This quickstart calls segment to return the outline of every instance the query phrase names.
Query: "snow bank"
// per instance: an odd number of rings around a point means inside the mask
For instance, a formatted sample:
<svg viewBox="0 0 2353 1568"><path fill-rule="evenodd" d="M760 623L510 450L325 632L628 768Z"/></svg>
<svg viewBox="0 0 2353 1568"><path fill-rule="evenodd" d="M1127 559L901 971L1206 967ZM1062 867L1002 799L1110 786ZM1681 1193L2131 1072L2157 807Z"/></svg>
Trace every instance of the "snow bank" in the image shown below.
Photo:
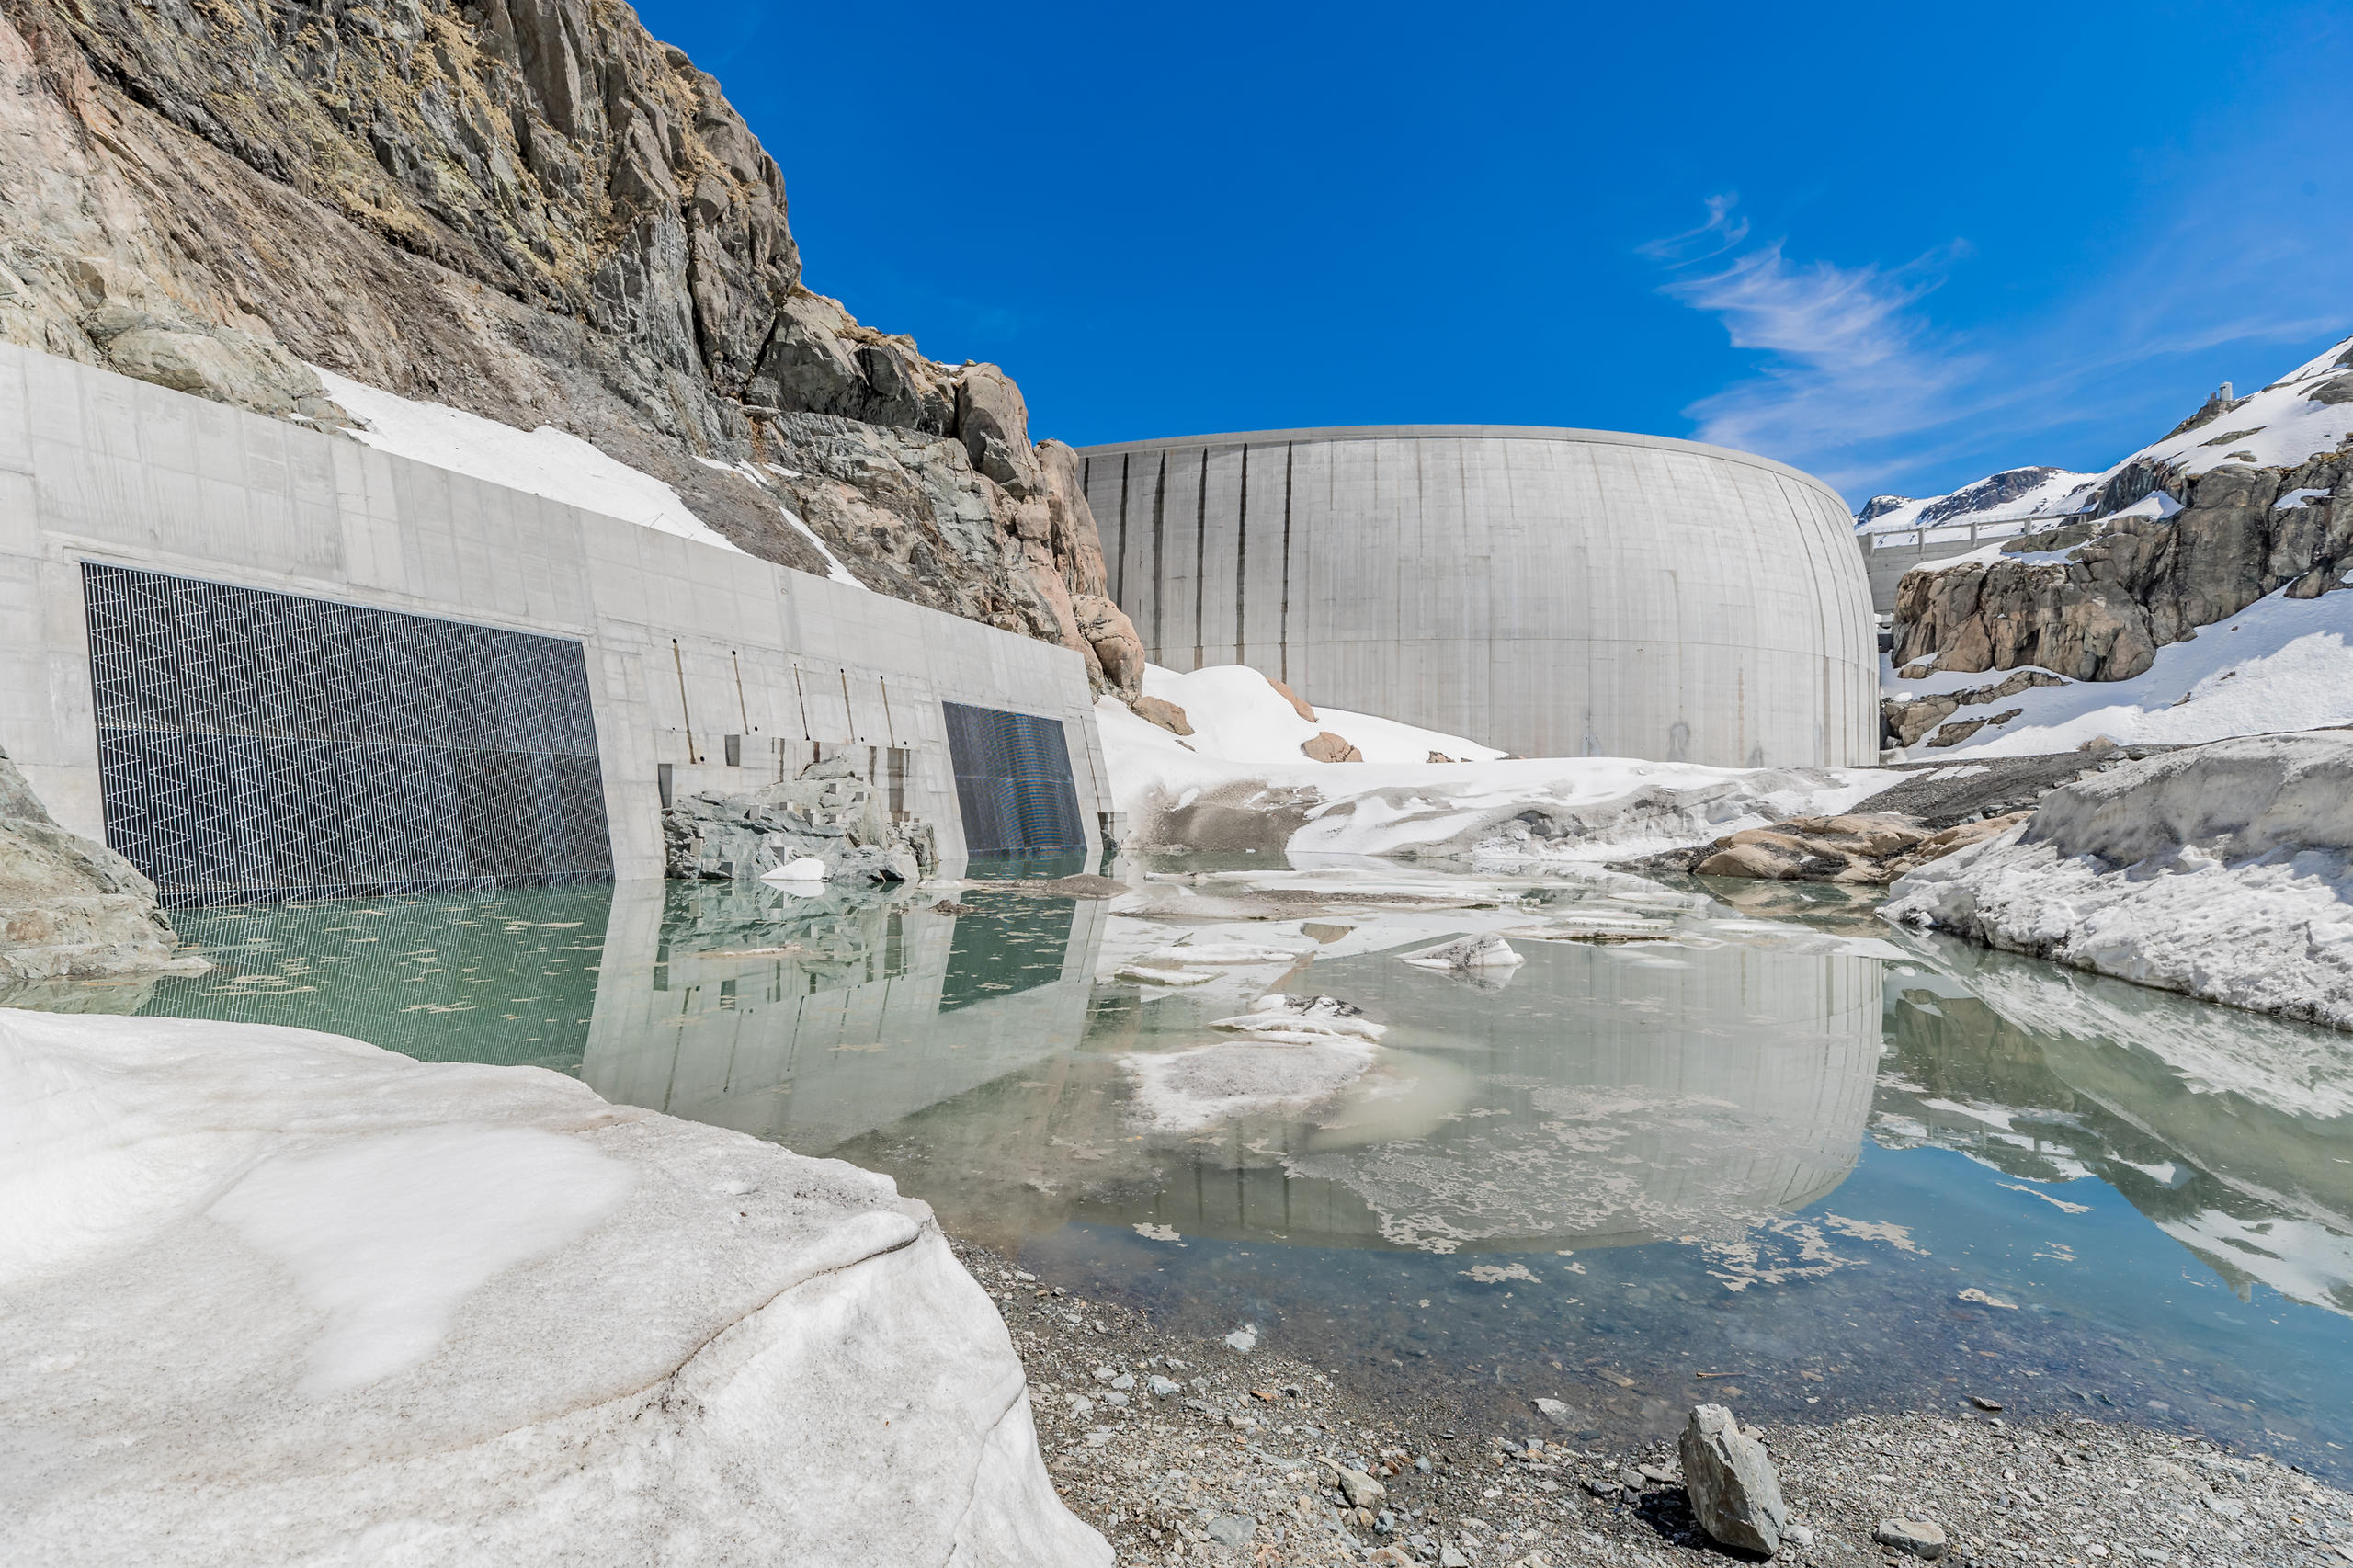
<svg viewBox="0 0 2353 1568"><path fill-rule="evenodd" d="M926 1205L900 1198L888 1179L726 1131L603 1102L579 1083L537 1069L422 1063L341 1037L253 1025L0 1012L0 1560L52 1564L483 1563L1110 1563L1108 1547L1063 1508L1039 1460L1021 1369L993 1305L950 1255Z"/></svg>
<svg viewBox="0 0 2353 1568"><path fill-rule="evenodd" d="M1315 706L1318 722L1304 720L1259 671L1244 665L1211 666L1183 674L1147 664L1142 693L1183 707L1195 733L1186 740L1196 754L1248 763L1304 763L1301 746L1323 732L1337 733L1360 749L1366 762L1424 764L1432 751L1460 760L1493 760L1506 754L1465 738L1367 714Z"/></svg>
<svg viewBox="0 0 2353 1568"><path fill-rule="evenodd" d="M2151 669L2130 680L2039 687L1954 713L1955 721L2023 709L2020 717L1949 748L1914 747L1909 756L2029 756L2072 750L2097 735L2123 744L2200 744L2237 736L2353 723L2353 593L2333 593L2307 600L2288 599L2281 591L2267 597L2233 618L2198 629L2195 638L2161 648ZM1939 673L1909 681L1897 679L1882 655L1882 687L1904 696L1925 697L1990 684L2013 672Z"/></svg>
<svg viewBox="0 0 2353 1568"><path fill-rule="evenodd" d="M1923 868L1894 883L1881 915L2211 1001L2353 1030L2353 736L2305 734L2239 738L2120 767L2046 795L2034 818L2011 832Z"/></svg>
<svg viewBox="0 0 2353 1568"><path fill-rule="evenodd" d="M362 423L357 438L387 452L738 553L745 553L695 516L670 484L618 461L581 437L544 426L528 432L446 405L406 399L313 366L330 397Z"/></svg>
<svg viewBox="0 0 2353 1568"><path fill-rule="evenodd" d="M1515 759L1438 765L1422 761L1322 764L1300 756L1252 691L1228 708L1214 694L1243 683L1222 678L1190 687L1187 713L1197 733L1181 741L1108 697L1097 702L1097 724L1116 807L1130 818L1129 839L1133 845L1315 856L1419 856L1500 867L1589 862L1676 848L1796 814L1836 813L1893 780L1876 770L1739 770L1621 758ZM1420 754L1469 743L1396 725ZM1363 745L1348 719L1320 710L1336 732ZM1302 733L1314 731L1276 697L1285 717Z"/></svg>

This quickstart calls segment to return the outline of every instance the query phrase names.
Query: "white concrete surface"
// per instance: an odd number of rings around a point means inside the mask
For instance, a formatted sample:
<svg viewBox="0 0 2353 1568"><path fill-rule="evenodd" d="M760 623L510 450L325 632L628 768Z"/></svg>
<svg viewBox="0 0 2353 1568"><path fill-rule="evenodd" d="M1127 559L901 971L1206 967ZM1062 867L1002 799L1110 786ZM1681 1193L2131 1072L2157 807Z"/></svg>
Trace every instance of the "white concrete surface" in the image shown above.
<svg viewBox="0 0 2353 1568"><path fill-rule="evenodd" d="M1114 596L1135 622L1152 661L1178 670L1245 663L1290 683L1308 700L1470 736L1525 756L1617 756L1728 767L1856 766L1877 759L1876 645L1867 581L1844 499L1812 477L1766 459L1689 442L1607 432L1520 426L1402 426L1222 435L1093 447L1082 452L1088 496L1103 535Z"/></svg>
<svg viewBox="0 0 2353 1568"><path fill-rule="evenodd" d="M910 749L905 807L936 826L949 874L961 869L964 844L940 703L950 700L1062 718L1092 858L1108 798L1083 665L1069 650L385 453L335 437L15 347L0 345L0 742L63 824L95 838L104 834L80 563L88 560L574 639L585 644L619 879L662 875L658 768L672 767L675 790L743 790L775 778L779 747L820 742ZM741 767L725 766L725 735L741 734Z"/></svg>

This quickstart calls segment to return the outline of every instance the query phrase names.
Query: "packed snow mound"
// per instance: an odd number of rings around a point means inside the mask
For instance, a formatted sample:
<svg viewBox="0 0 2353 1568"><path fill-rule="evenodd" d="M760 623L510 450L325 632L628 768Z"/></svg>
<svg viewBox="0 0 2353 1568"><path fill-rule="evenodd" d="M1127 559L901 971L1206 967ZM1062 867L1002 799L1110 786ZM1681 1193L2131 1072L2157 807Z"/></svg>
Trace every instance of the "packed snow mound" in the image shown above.
<svg viewBox="0 0 2353 1568"><path fill-rule="evenodd" d="M1504 868L1625 858L1680 847L1794 815L1838 813L1893 779L1871 769L1732 769L1623 758L1506 759L1462 764L1397 763L1322 764L1302 757L1253 762L1204 753L1107 696L1097 702L1097 727L1116 809L1129 818L1124 842L1133 846L1317 856L1415 857Z"/></svg>
<svg viewBox="0 0 2353 1568"><path fill-rule="evenodd" d="M925 1205L899 1197L889 1179L715 1129L606 1103L579 1083L540 1069L422 1063L335 1035L254 1025L0 1011L0 1560L49 1564L407 1562L442 1564L939 1562L1109 1564L1108 1546L1063 1509L1039 1459L1022 1370L992 1302L954 1259Z"/></svg>
<svg viewBox="0 0 2353 1568"><path fill-rule="evenodd" d="M2053 791L2019 828L1914 871L1894 884L1881 915L2121 978L2259 1012L2353 1029L2353 736L2305 734L2239 738L2125 765Z"/></svg>
<svg viewBox="0 0 2353 1568"><path fill-rule="evenodd" d="M330 397L361 423L352 434L369 446L415 460L737 553L745 553L695 516L670 484L612 459L588 441L547 426L526 431L447 405L410 400L313 366Z"/></svg>
<svg viewBox="0 0 2353 1568"><path fill-rule="evenodd" d="M1360 750L1366 762L1425 764L1433 751L1459 761L1496 759L1506 754L1465 738L1365 714L1316 706L1317 722L1304 719L1260 672L1243 665L1211 666L1183 674L1147 664L1142 693L1182 707L1193 731L1185 743L1195 755L1246 763L1293 763L1306 760L1300 747L1322 733L1337 733Z"/></svg>
<svg viewBox="0 0 2353 1568"><path fill-rule="evenodd" d="M2160 648L2150 669L2128 680L2038 687L1952 714L1954 721L2021 710L2018 717L1998 727L1989 725L1956 746L1930 749L1923 739L1906 756L2034 756L2072 750L2099 736L2122 744L2196 744L2239 736L2353 724L2353 593L2330 593L2313 599L2290 599L2281 589L2224 620L2199 628L2194 638ZM1898 680L1882 655L1882 684L1902 698L1933 696L1995 682L2015 672L1938 673L1915 680Z"/></svg>

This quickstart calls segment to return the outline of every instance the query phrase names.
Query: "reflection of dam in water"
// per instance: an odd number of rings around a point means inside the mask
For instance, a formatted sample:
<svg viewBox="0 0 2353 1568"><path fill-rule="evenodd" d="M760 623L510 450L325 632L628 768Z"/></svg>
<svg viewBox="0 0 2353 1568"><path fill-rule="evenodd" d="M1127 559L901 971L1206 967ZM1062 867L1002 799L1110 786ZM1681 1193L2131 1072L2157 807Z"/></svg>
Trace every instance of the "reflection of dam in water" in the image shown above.
<svg viewBox="0 0 2353 1568"><path fill-rule="evenodd" d="M676 888L644 882L616 887L595 1010L579 1075L605 1097L754 1134L813 1154L1076 1046L1085 1025L1101 904L996 892L963 893L978 918L938 913L929 907L834 895L796 907L790 895L758 887Z"/></svg>
<svg viewBox="0 0 2353 1568"><path fill-rule="evenodd" d="M887 1170L961 1230L1008 1243L1074 1218L1168 1227L1186 1233L1438 1250L1611 1245L1671 1235L1727 1234L1832 1189L1854 1165L1870 1107L1881 1027L1879 960L1836 952L1733 945L1636 949L1528 943L1529 960L1500 995L1377 955L1315 962L1312 983L1359 1004L1391 1028L1359 1076L1325 1105L1213 1118L1185 1132L1147 1131L1131 1060L1230 1040L1205 1026L1235 1008L1234 997L1096 991L1091 978L1107 918L1099 903L968 890L960 915L915 904L822 900L794 911L770 891L617 889L581 1076L601 1094Z"/></svg>
<svg viewBox="0 0 2353 1568"><path fill-rule="evenodd" d="M1376 956L1314 967L1316 987L1346 995L1392 1025L1381 1058L1334 1111L1296 1123L1233 1126L1212 1146L1191 1144L1187 1177L1125 1201L1084 1203L1084 1217L1161 1224L1188 1233L1449 1250L1614 1245L1691 1233L1720 1235L1819 1199L1853 1169L1870 1109L1879 1051L1879 960L1834 952L1778 951L1741 946L1663 949L1522 943L1529 960L1501 994L1469 1005L1461 982Z"/></svg>

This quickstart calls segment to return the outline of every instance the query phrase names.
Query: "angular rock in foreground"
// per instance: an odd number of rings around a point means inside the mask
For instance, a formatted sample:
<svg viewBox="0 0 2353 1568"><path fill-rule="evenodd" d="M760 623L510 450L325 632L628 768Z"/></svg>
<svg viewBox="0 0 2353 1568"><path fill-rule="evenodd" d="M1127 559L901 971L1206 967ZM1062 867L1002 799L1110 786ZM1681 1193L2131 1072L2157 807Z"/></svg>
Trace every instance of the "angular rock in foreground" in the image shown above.
<svg viewBox="0 0 2353 1568"><path fill-rule="evenodd" d="M177 938L158 905L154 885L114 850L70 833L54 823L5 753L0 753L0 984L72 977L106 976L169 969L205 970L200 956L179 953Z"/></svg>
<svg viewBox="0 0 2353 1568"><path fill-rule="evenodd" d="M935 835L928 825L916 821L894 822L885 808L885 796L846 758L828 758L808 764L792 780L781 780L746 794L699 793L680 801L664 812L666 875L673 880L755 881L804 858L824 863L824 879L856 883L914 882L938 867Z"/></svg>
<svg viewBox="0 0 2353 1568"><path fill-rule="evenodd" d="M1693 1512L1709 1536L1723 1545L1770 1555L1779 1550L1788 1513L1774 1467L1762 1444L1741 1431L1737 1421L1726 1406L1704 1404L1693 1408L1679 1441L1681 1465Z"/></svg>
<svg viewBox="0 0 2353 1568"><path fill-rule="evenodd" d="M2235 1006L2353 1030L2353 734L2325 732L2225 740L2131 763L2051 792L2023 826L1923 868L1895 883L1881 914L1985 943Z"/></svg>
<svg viewBox="0 0 2353 1568"><path fill-rule="evenodd" d="M954 1259L925 1205L898 1197L889 1179L725 1131L602 1101L582 1085L540 1069L421 1063L340 1037L263 1026L0 1014L0 1339L12 1348L0 1362L0 1560L58 1564L483 1563L1108 1565L1106 1543L1063 1509L1039 1459L1022 1370L994 1306Z"/></svg>

